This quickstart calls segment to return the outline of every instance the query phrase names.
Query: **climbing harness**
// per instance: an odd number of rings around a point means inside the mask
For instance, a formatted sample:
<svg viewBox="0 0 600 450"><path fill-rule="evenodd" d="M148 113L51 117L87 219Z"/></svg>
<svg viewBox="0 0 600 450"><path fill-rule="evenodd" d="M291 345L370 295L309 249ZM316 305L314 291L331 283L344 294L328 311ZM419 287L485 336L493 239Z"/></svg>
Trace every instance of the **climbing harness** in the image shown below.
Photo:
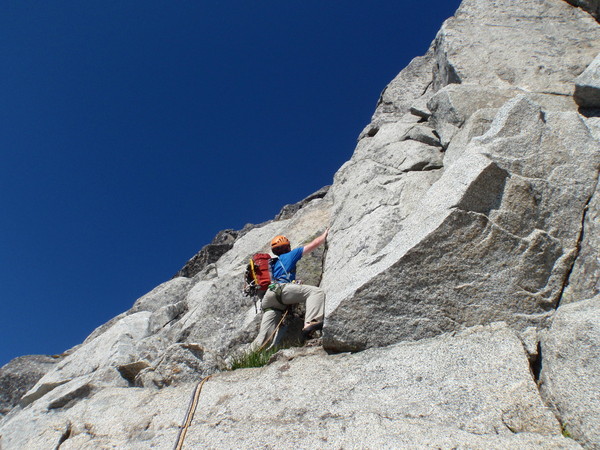
<svg viewBox="0 0 600 450"><path fill-rule="evenodd" d="M283 302L282 298L283 288L283 284L277 283L273 283L269 285L269 290L272 291L275 296L276 301L282 306L283 306L285 311L287 307ZM264 312L267 309L263 309Z"/></svg>
<svg viewBox="0 0 600 450"><path fill-rule="evenodd" d="M189 406L183 423L178 434L177 441L174 450L181 450L183 446L183 443L189 427L191 423L198 404L200 393L204 384L212 375L209 375L201 380L196 386Z"/></svg>
<svg viewBox="0 0 600 450"><path fill-rule="evenodd" d="M295 280L292 280L292 274L288 272L285 266L279 258L275 258L270 261L273 265L278 262L282 269L285 275L274 280L269 284L268 289L275 294L276 301L286 309L288 305L285 305L283 302L282 297L284 285L290 283L295 283ZM271 274L272 280L274 277L274 272L271 268Z"/></svg>

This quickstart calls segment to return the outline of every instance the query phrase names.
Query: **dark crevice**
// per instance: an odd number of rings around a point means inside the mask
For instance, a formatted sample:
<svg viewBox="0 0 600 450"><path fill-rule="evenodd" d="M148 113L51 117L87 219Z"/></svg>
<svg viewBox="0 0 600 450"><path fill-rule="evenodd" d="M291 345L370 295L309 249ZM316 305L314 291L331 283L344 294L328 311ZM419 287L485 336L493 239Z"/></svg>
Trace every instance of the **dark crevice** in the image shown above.
<svg viewBox="0 0 600 450"><path fill-rule="evenodd" d="M541 385L541 375L543 368L543 354L541 341L538 341L537 346L537 351L535 355L530 355L529 357L530 371L534 382L536 386L538 391L539 397L542 402L546 407L554 416L561 425L562 422L560 414L547 398L542 394Z"/></svg>
<svg viewBox="0 0 600 450"><path fill-rule="evenodd" d="M62 408L67 409L71 407L78 401L82 399L87 398L91 395L92 391L92 385L86 384L62 396L51 402L48 406L48 410L56 409L60 409Z"/></svg>
<svg viewBox="0 0 600 450"><path fill-rule="evenodd" d="M135 381L139 373L145 369L152 367L148 362L144 361L138 361L133 363L123 365L116 367L121 376L128 382L130 387L136 386Z"/></svg>
<svg viewBox="0 0 600 450"><path fill-rule="evenodd" d="M324 244L323 253L321 259L321 264L319 278L317 284L316 282L316 286L320 286L323 276L325 270L325 266L326 258L328 251L328 244L326 240Z"/></svg>
<svg viewBox="0 0 600 450"><path fill-rule="evenodd" d="M576 262L580 252L581 251L581 247L585 232L585 223L587 214L591 200L596 191L599 181L600 171L597 176L594 189L587 199L583 209L581 220L581 225L575 248L575 253L573 257L569 267L564 277L555 308L558 309L561 303L564 292L567 287L574 268Z"/></svg>
<svg viewBox="0 0 600 450"><path fill-rule="evenodd" d="M421 94L421 96L425 95L429 89L432 85L433 84L433 80L431 80L426 86L423 90Z"/></svg>
<svg viewBox="0 0 600 450"><path fill-rule="evenodd" d="M383 96L384 98L385 93L387 90L389 86L389 85L385 87L380 94L380 95L377 102L376 108L380 106L380 105L384 103Z"/></svg>
<svg viewBox="0 0 600 450"><path fill-rule="evenodd" d="M430 171L440 169L444 166L443 165L435 164L428 161L422 161L415 164L411 167L402 171L401 173Z"/></svg>
<svg viewBox="0 0 600 450"><path fill-rule="evenodd" d="M374 137L379 131L379 126L375 125L377 126L373 126L367 131L366 136L370 137Z"/></svg>
<svg viewBox="0 0 600 450"><path fill-rule="evenodd" d="M68 422L67 427L65 431L60 438L56 447L55 446L55 450L59 450L62 444L71 437L72 433L72 426L71 422Z"/></svg>
<svg viewBox="0 0 600 450"><path fill-rule="evenodd" d="M563 93L559 92L547 91L538 91L538 93L546 95L550 95L568 97L572 97L572 94Z"/></svg>
<svg viewBox="0 0 600 450"><path fill-rule="evenodd" d="M186 328L188 329L184 329L179 335L175 341L177 343L181 343L186 342L187 338L190 336L191 332L191 328Z"/></svg>
<svg viewBox="0 0 600 450"><path fill-rule="evenodd" d="M595 5L592 3L587 3L583 0L565 0L570 4L576 7L589 14L596 22L600 23L600 6Z"/></svg>
<svg viewBox="0 0 600 450"><path fill-rule="evenodd" d="M542 351L541 342L538 342L537 347L537 355L530 360L530 367L532 375L537 386L540 379L542 367Z"/></svg>
<svg viewBox="0 0 600 450"><path fill-rule="evenodd" d="M580 107L578 111L581 115L587 118L598 117L600 117L600 108Z"/></svg>
<svg viewBox="0 0 600 450"><path fill-rule="evenodd" d="M185 314L187 314L189 310L189 307L187 303L184 303L184 305L180 311L168 322L162 327L163 329L173 324L183 318Z"/></svg>

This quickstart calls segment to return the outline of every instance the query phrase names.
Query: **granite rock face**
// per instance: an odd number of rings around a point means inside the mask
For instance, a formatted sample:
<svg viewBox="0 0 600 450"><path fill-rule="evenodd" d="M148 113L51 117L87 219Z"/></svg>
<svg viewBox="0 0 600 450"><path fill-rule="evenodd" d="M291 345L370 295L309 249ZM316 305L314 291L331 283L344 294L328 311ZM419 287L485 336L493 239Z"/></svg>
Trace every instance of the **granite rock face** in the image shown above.
<svg viewBox="0 0 600 450"><path fill-rule="evenodd" d="M600 26L592 16L597 1L578 1L579 9L562 0L465 0L454 17L445 22L425 56L415 58L383 91L370 124L360 134L354 156L336 172L333 185L281 210L274 220L220 233L175 276L136 301L133 307L96 329L83 343L27 382L9 399L0 426L0 448L172 448L196 382L209 375L185 447L448 448L599 448L596 392L600 392L597 366L600 256L598 173L600 166L600 119L594 108L597 87L593 68L600 50ZM315 237L330 225L329 243L300 262L297 278L322 287L327 295L323 347L292 348L278 353L265 368L223 372L232 357L244 351L257 334L260 317L251 298L242 296L243 272L252 253L268 251L271 237L283 233L297 246ZM289 336L298 335L301 319L290 326Z"/></svg>
<svg viewBox="0 0 600 450"><path fill-rule="evenodd" d="M554 318L552 325L542 341L543 366L541 380L542 394L560 417L565 430L586 448L596 449L600 448L600 377L600 295L594 298L560 307Z"/></svg>
<svg viewBox="0 0 600 450"><path fill-rule="evenodd" d="M227 360L239 348L251 341L256 333L260 317L256 313L253 301L242 295L243 275L246 263L254 252L267 250L271 237L284 232L293 242L301 243L309 241L315 230L322 229L329 220L329 202L317 197L291 219L281 220L249 231L235 241L231 250L192 278L179 277L164 283L136 301L132 308L94 331L86 340L39 380L20 400L21 407L26 407L59 388L59 404L66 398L79 398L82 392L87 396L109 386L141 386L149 388L159 388L196 379L200 376L211 374L226 366ZM322 269L323 252L316 252L298 268L298 276L317 283Z"/></svg>
<svg viewBox="0 0 600 450"><path fill-rule="evenodd" d="M494 325L474 328L458 334L352 354L328 355L320 349L288 350L278 353L273 363L264 368L221 373L210 378L202 389L199 406L185 441L185 447L230 448L342 448L360 446L397 448L416 445L420 447L516 448L580 448L575 442L562 437L559 422L542 402L529 370L529 365L520 340L506 325ZM182 419L194 386L186 385L180 389L166 388L156 392L145 389L109 388L70 407L53 408L52 427L48 427L45 409L57 401L53 392L23 412L24 418L8 417L4 427L2 443L9 448L55 446L62 438L61 449L110 447L145 448L170 448L176 441L178 424ZM138 414L115 418L104 411L137 407ZM33 431L42 428L43 436Z"/></svg>
<svg viewBox="0 0 600 450"><path fill-rule="evenodd" d="M433 52L431 48L426 55L413 59L407 67L384 89L378 102L376 110L371 124L364 130L363 135L367 135L375 133L379 125L386 122L398 120L411 110L415 99L419 98L426 94L430 89L432 72L435 64ZM423 115L427 115L428 113L425 108ZM421 111L423 111L423 105L419 105Z"/></svg>
<svg viewBox="0 0 600 450"><path fill-rule="evenodd" d="M598 53L597 34L598 23L588 14L559 0L513 2L509 0L499 0L492 3L469 0L463 2L453 18L445 22L436 39L435 50L437 69L434 76L433 88L437 90L451 83L473 83L491 87L519 87L529 91L557 95L573 95L573 79L581 74Z"/></svg>
<svg viewBox="0 0 600 450"><path fill-rule="evenodd" d="M586 13L560 1L498 1L491 7L487 3L465 0L454 17L444 23L427 57L435 60L428 91L411 101L407 98L415 92L408 77L401 104L416 106L392 111L380 105L369 133L364 133L351 160L338 171L330 191L334 202L332 233L323 282L328 298L324 345L331 350L353 350L420 338L500 319L520 329L545 326L560 299L579 248L584 214L598 178L599 157L598 141L573 100L574 81L594 59L600 49L600 26ZM445 152L403 138L414 124L431 127Z"/></svg>
<svg viewBox="0 0 600 450"><path fill-rule="evenodd" d="M416 211L401 222L402 229L371 261L367 259L351 278L347 275L338 296L330 296L325 346L334 350L358 350L370 346L385 345L405 339L419 339L462 327L501 319L521 329L531 326L542 326L558 302L577 249L583 211L595 187L600 159L596 142L576 112L545 112L526 96L519 96L501 108L487 133L472 140L465 152L424 195ZM340 260L357 260L346 253ZM586 161L581 167L574 161Z"/></svg>
<svg viewBox="0 0 600 450"><path fill-rule="evenodd" d="M53 368L62 358L62 356L30 355L19 357L14 359L0 369L0 417L6 414L16 405L24 394L36 384L40 378Z"/></svg>

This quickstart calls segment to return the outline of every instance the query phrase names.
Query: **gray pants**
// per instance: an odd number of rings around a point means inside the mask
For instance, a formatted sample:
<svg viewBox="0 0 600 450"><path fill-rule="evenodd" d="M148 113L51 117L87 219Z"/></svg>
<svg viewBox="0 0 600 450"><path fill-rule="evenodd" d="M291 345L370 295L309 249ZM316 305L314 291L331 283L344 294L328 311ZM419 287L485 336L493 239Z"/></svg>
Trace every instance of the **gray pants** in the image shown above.
<svg viewBox="0 0 600 450"><path fill-rule="evenodd" d="M325 294L323 290L314 286L289 283L282 285L281 299L282 305L278 300L275 292L269 290L265 294L262 300L261 305L264 311L261 323L260 330L258 335L252 344L252 349L260 348L267 341L272 338L274 343L278 340L273 335L287 305L302 303L306 303L305 323L315 321L323 321L324 314Z"/></svg>

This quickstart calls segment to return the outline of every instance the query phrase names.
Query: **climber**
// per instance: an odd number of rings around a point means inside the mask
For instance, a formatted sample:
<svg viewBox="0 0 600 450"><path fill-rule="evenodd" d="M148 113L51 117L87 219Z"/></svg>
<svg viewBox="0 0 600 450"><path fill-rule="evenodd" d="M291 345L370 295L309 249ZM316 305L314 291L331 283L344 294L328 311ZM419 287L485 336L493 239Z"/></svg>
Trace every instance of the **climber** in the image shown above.
<svg viewBox="0 0 600 450"><path fill-rule="evenodd" d="M324 233L306 245L292 250L289 240L284 236L280 235L275 237L271 242L271 250L277 256L272 262L272 275L273 281L263 298L261 303L263 314L259 333L252 345L254 349L262 347L272 337L288 304L306 303L306 309L304 326L302 330L303 337L307 337L314 331L321 329L323 325L325 294L323 290L314 286L300 284L296 283L296 264L303 256L311 252L325 243L328 233L328 228Z"/></svg>

